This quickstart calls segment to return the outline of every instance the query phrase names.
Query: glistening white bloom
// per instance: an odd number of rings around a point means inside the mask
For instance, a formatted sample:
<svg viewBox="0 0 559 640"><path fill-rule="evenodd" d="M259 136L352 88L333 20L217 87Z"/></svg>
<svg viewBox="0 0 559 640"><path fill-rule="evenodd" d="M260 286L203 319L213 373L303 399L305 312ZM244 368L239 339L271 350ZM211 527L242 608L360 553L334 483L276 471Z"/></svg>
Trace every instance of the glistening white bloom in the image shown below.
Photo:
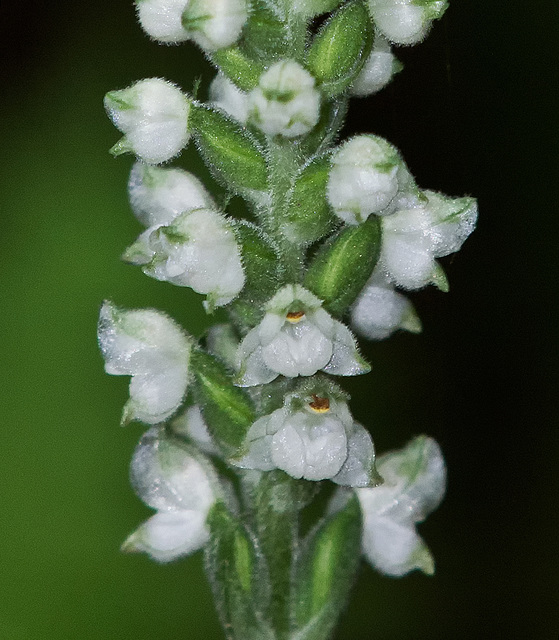
<svg viewBox="0 0 559 640"><path fill-rule="evenodd" d="M355 332L371 340L383 340L399 329L403 329L418 334L421 330L421 323L411 302L403 295L396 291L394 285L388 278L381 268L377 268L351 308L351 325Z"/></svg>
<svg viewBox="0 0 559 640"><path fill-rule="evenodd" d="M402 64L397 59L391 51L390 43L378 32L375 36L373 49L359 74L352 85L350 91L352 95L361 97L371 95L383 89L402 68Z"/></svg>
<svg viewBox="0 0 559 640"><path fill-rule="evenodd" d="M130 398L123 411L122 423L137 420L150 424L155 424L163 421L172 415L181 405L187 387L191 342L189 338L176 323L163 313L153 310L121 310L109 302L105 302L100 313L98 332L99 344L105 360L105 371L112 375L132 375L130 386Z"/></svg>
<svg viewBox="0 0 559 640"><path fill-rule="evenodd" d="M179 214L196 209L205 208L216 208L212 198L201 182L193 174L178 168L166 168L156 167L138 162L133 167L130 176L128 186L129 199L134 213L139 221L152 230L158 226L171 224Z"/></svg>
<svg viewBox="0 0 559 640"><path fill-rule="evenodd" d="M247 9L245 0L136 0L139 21L148 35L161 42L176 43L191 39L205 50L213 50L233 44L239 37L243 26L247 18Z"/></svg>
<svg viewBox="0 0 559 640"><path fill-rule="evenodd" d="M368 561L381 572L393 576L401 576L415 569L419 569L430 575L434 572L434 561L427 547L416 531L415 524L423 521L440 503L445 493L446 473L443 456L437 443L426 436L419 436L410 442L404 449L386 454L377 459L377 468L384 481L383 485L373 488L356 489L363 513L363 550Z"/></svg>
<svg viewBox="0 0 559 640"><path fill-rule="evenodd" d="M362 223L372 214L392 213L388 208L399 191L399 175L405 168L397 150L384 139L373 135L359 135L342 144L332 157L332 163L327 186L327 199L337 216L347 223L355 225Z"/></svg>
<svg viewBox="0 0 559 640"><path fill-rule="evenodd" d="M290 138L295 137L308 133L318 122L320 109L320 94L315 86L315 79L300 64L293 60L283 60L271 66L260 78L258 86L249 95L249 119L260 129L269 136L280 135Z"/></svg>
<svg viewBox="0 0 559 640"><path fill-rule="evenodd" d="M432 21L441 17L448 6L447 0L369 0L369 8L376 27L391 41L397 44L410 45L421 41L428 34Z"/></svg>
<svg viewBox="0 0 559 640"><path fill-rule="evenodd" d="M188 142L190 136L188 121L190 102L186 95L177 87L169 82L158 78L150 78L138 82L125 89L107 93L105 97L105 107L109 116L117 128L126 135L110 151L115 155L127 152L135 153L142 160L151 164L158 164L166 161L177 155Z"/></svg>
<svg viewBox="0 0 559 640"><path fill-rule="evenodd" d="M241 123L245 124L248 118L248 95L239 89L222 73L218 73L213 80L209 88L209 97L211 102L216 106Z"/></svg>
<svg viewBox="0 0 559 640"><path fill-rule="evenodd" d="M431 191L424 191L424 203L412 208L399 210L393 215L382 217L382 239L380 263L394 282L405 289L418 289L432 282L444 290L447 286L444 274L435 259L456 252L474 229L477 218L477 204L474 198L450 198Z"/></svg>
<svg viewBox="0 0 559 640"><path fill-rule="evenodd" d="M261 323L247 334L239 346L238 355L239 376L237 382L238 386L251 386L265 384L273 380L280 374L287 377L310 376L321 370L333 375L357 375L368 372L370 368L359 354L354 337L345 325L331 317L322 307L319 299L300 285L292 284L281 288L265 306L266 313Z"/></svg>
<svg viewBox="0 0 559 640"><path fill-rule="evenodd" d="M376 481L377 476L374 467L374 448L370 435L361 425L353 421L346 402L329 397L314 394L304 401L298 393L286 397L283 407L257 420L246 435L247 454L233 463L241 467L266 471L278 468L298 479L302 478L315 481L329 479L341 485L356 487L369 486Z"/></svg>
<svg viewBox="0 0 559 640"><path fill-rule="evenodd" d="M169 282L176 285L190 287L196 292L207 295L206 307L209 309L226 304L236 297L244 286L245 278L240 253L233 230L224 216L218 212L210 209L198 209L183 213L169 225L144 232L125 254L125 259L136 264L142 264L144 273L156 279Z"/></svg>
<svg viewBox="0 0 559 640"><path fill-rule="evenodd" d="M164 429L154 427L143 436L136 449L131 464L131 482L138 496L149 506L157 510L156 514L139 527L123 544L122 549L129 552L145 552L159 562L167 562L191 553L203 547L210 537L205 523L209 510L220 492L217 478L209 462L193 449L165 433Z"/></svg>

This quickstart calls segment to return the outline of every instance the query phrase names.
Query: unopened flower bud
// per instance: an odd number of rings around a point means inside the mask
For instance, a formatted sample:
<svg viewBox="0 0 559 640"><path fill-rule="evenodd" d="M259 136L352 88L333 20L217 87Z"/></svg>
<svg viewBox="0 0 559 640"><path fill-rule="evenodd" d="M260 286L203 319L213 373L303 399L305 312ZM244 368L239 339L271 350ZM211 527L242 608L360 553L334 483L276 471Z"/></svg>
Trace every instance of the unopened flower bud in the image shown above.
<svg viewBox="0 0 559 640"><path fill-rule="evenodd" d="M190 340L175 322L163 313L152 310L121 310L106 301L101 310L99 321L98 336L100 347L105 360L105 371L112 375L132 375L130 386L130 398L123 411L122 423L137 420L150 424L162 422L173 414L181 404L187 387L191 346Z"/></svg>
<svg viewBox="0 0 559 640"><path fill-rule="evenodd" d="M432 21L441 17L448 6L447 0L369 0L370 11L376 26L389 40L397 44L410 45L420 42L426 35L430 28Z"/></svg>
<svg viewBox="0 0 559 640"><path fill-rule="evenodd" d="M383 485L372 488L355 489L363 511L363 550L368 561L381 572L393 576L401 576L415 569L419 569L430 575L434 572L434 561L426 545L416 531L415 524L423 521L440 503L445 493L446 479L445 463L438 445L434 440L425 436L418 436L403 449L383 455L377 461L378 470L384 480Z"/></svg>
<svg viewBox="0 0 559 640"><path fill-rule="evenodd" d="M182 24L191 39L206 51L212 51L232 45L239 39L242 29L247 19L247 5L246 0L189 0L182 16Z"/></svg>
<svg viewBox="0 0 559 640"><path fill-rule="evenodd" d="M353 96L362 97L376 93L385 87L402 68L402 64L397 59L391 51L390 44L381 34L377 33L375 36L373 48L368 58L351 87L350 91Z"/></svg>
<svg viewBox="0 0 559 640"><path fill-rule="evenodd" d="M281 135L290 138L302 135L310 131L318 123L320 107L320 95L315 86L315 80L301 65L293 60L283 60L270 67L261 77L258 86L249 95L249 118L257 127L270 136Z"/></svg>
<svg viewBox="0 0 559 640"><path fill-rule="evenodd" d="M398 151L384 139L373 135L358 135L344 143L333 155L327 191L328 200L337 215L348 224L356 225L365 221L371 213L382 215L398 192L399 186L398 177L399 169L402 163Z"/></svg>
<svg viewBox="0 0 559 640"><path fill-rule="evenodd" d="M158 164L166 161L177 155L187 143L190 136L188 121L190 101L176 86L162 79L152 78L142 80L123 90L109 92L105 97L105 107L109 116L117 128L126 135L110 150L115 156L127 152L135 153L142 160L151 164Z"/></svg>
<svg viewBox="0 0 559 640"><path fill-rule="evenodd" d="M171 425L173 433L185 437L196 445L202 452L212 455L217 455L219 451L210 433L207 425L202 415L199 405L193 405L172 420Z"/></svg>
<svg viewBox="0 0 559 640"><path fill-rule="evenodd" d="M212 103L242 124L246 123L248 116L248 98L247 94L239 89L222 73L217 73L209 88L209 98Z"/></svg>

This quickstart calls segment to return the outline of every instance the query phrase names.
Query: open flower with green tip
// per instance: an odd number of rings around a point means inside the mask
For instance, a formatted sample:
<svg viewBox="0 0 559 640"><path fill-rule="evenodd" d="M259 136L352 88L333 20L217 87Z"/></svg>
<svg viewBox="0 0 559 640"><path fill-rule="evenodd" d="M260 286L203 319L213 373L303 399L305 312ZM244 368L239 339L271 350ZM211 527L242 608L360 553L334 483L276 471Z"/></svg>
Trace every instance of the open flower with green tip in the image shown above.
<svg viewBox="0 0 559 640"><path fill-rule="evenodd" d="M125 89L107 93L105 97L105 107L109 116L117 128L126 135L112 147L111 152L115 155L130 152L135 154L144 161L151 164L159 164L176 156L186 145L190 137L188 118L190 107L190 100L178 87L167 81L157 78L149 78L138 82Z"/></svg>
<svg viewBox="0 0 559 640"><path fill-rule="evenodd" d="M279 375L288 377L311 376L320 370L333 375L351 376L366 373L371 369L360 355L353 335L344 324L334 319L323 309L321 300L300 285L291 284L283 287L265 306L265 315L260 324L249 332L239 346L238 355L239 376L236 383L240 386L251 386L269 383Z"/></svg>
<svg viewBox="0 0 559 640"><path fill-rule="evenodd" d="M363 551L368 561L381 572L393 576L401 576L415 569L419 569L430 575L434 572L434 561L427 547L416 531L415 524L423 521L440 503L444 495L446 486L446 468L440 448L434 440L426 436L418 436L403 449L382 455L377 460L377 468L384 481L379 487L356 489L363 513Z"/></svg>
<svg viewBox="0 0 559 640"><path fill-rule="evenodd" d="M163 313L153 310L127 310L119 309L109 302L104 302L100 314L98 332L99 345L105 360L105 371L112 375L132 375L129 389L130 397L123 410L122 423L138 420L148 424L155 424L163 421L175 413L182 403L188 383L191 340L173 320Z"/></svg>
<svg viewBox="0 0 559 640"><path fill-rule="evenodd" d="M451 198L432 191L424 191L423 204L410 208L402 209L391 215L382 217L382 241L380 263L394 283L406 289L418 289L432 282L444 290L448 287L444 273L435 259L458 251L475 227L478 212L476 200L469 197Z"/></svg>
<svg viewBox="0 0 559 640"><path fill-rule="evenodd" d="M416 44L425 38L434 20L442 17L448 5L447 0L369 0L369 8L376 27L391 41L397 44L407 45Z"/></svg>
<svg viewBox="0 0 559 640"><path fill-rule="evenodd" d="M135 451L131 464L131 482L138 496L149 506L157 510L156 514L150 518L128 537L121 548L128 552L146 552L158 562L168 562L196 551L204 546L210 537L205 522L209 511L220 494L219 482L210 462L194 449L170 435L161 427L152 427L141 439Z"/></svg>
<svg viewBox="0 0 559 640"><path fill-rule="evenodd" d="M354 421L345 402L340 393L327 388L314 388L310 383L307 388L285 397L283 407L257 420L248 431L246 442L247 452L242 458L233 462L241 467L266 471L278 468L295 478L317 481L329 479L341 485L356 487L366 487L376 483L378 478L374 465L375 455L372 439L364 427Z"/></svg>

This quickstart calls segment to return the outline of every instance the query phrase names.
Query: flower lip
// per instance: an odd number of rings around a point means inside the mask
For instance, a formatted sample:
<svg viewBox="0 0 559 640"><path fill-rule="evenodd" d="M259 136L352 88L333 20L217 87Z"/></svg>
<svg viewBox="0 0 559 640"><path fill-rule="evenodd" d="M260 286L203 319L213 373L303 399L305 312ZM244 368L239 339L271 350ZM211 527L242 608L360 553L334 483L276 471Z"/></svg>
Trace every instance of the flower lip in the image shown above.
<svg viewBox="0 0 559 640"><path fill-rule="evenodd" d="M328 397L321 397L316 394L312 394L313 401L308 404L308 405L313 412L321 414L326 413L330 411L330 401Z"/></svg>
<svg viewBox="0 0 559 640"><path fill-rule="evenodd" d="M305 312L301 310L297 310L299 311L291 311L286 314L286 320L292 324L296 324L302 320L305 316Z"/></svg>

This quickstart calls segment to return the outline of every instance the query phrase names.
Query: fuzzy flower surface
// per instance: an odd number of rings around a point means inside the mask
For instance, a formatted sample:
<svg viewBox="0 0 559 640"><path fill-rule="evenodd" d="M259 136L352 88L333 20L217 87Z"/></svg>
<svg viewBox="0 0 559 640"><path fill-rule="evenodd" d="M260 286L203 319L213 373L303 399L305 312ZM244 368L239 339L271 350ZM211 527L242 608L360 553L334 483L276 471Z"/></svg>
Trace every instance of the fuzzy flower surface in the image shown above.
<svg viewBox="0 0 559 640"><path fill-rule="evenodd" d="M133 456L130 473L132 485L140 498L157 512L128 537L122 548L129 552L146 552L158 562L168 562L194 552L203 547L210 537L205 522L209 511L219 494L218 482L210 463L192 448L165 433L164 428L152 427L141 439Z"/></svg>
<svg viewBox="0 0 559 640"><path fill-rule="evenodd" d="M444 495L446 486L446 468L440 448L434 440L426 436L418 436L403 449L382 455L377 459L377 468L384 481L382 485L372 488L355 489L363 512L363 550L368 561L382 573L393 576L401 576L415 569L419 569L430 575L434 572L434 561L425 543L417 533L415 525L423 521L440 503Z"/></svg>
<svg viewBox="0 0 559 640"><path fill-rule="evenodd" d="M292 284L281 288L265 307L266 313L261 323L247 334L239 346L237 358L239 370L237 385L242 386L251 386L269 383L279 375L288 377L311 376L320 370L333 375L359 375L371 369L359 354L354 336L345 325L331 317L323 308L320 300L300 285Z"/></svg>
<svg viewBox="0 0 559 640"><path fill-rule="evenodd" d="M125 135L110 151L115 155L127 152L135 153L142 161L151 164L160 164L176 156L186 145L190 137L188 122L190 102L186 95L177 87L171 83L159 78L149 78L138 82L125 89L107 93L105 97L105 108L114 125Z"/></svg>
<svg viewBox="0 0 559 640"><path fill-rule="evenodd" d="M191 340L176 323L163 313L152 310L120 310L108 301L101 308L98 329L99 344L105 361L105 370L110 375L131 375L130 397L124 408L122 419L123 424L136 420L149 424L155 424L163 421L172 415L182 403L188 383Z"/></svg>
<svg viewBox="0 0 559 640"><path fill-rule="evenodd" d="M416 44L425 38L434 20L440 18L444 13L449 4L446 0L369 0L369 9L376 26L389 40L397 44L406 45Z"/></svg>

